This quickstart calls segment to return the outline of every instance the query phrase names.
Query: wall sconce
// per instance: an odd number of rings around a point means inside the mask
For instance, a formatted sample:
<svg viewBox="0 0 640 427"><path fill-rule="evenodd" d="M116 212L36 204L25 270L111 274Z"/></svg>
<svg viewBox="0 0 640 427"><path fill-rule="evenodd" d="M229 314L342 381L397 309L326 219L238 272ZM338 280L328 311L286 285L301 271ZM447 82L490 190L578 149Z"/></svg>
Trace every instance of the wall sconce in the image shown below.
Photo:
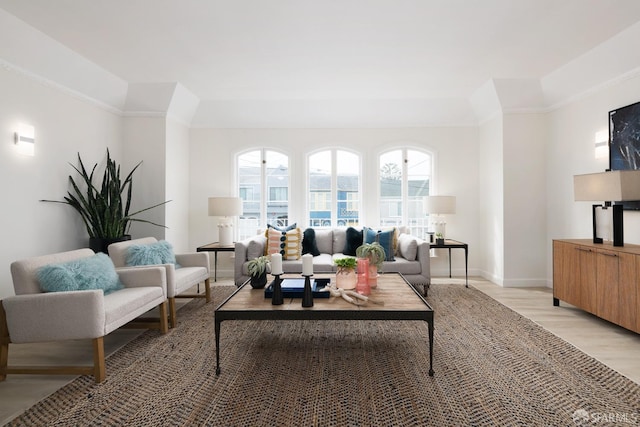
<svg viewBox="0 0 640 427"><path fill-rule="evenodd" d="M16 146L17 151L21 154L33 156L35 152L35 129L33 126L22 124L20 124L14 136L14 142Z"/></svg>
<svg viewBox="0 0 640 427"><path fill-rule="evenodd" d="M607 158L609 153L609 149L608 144L609 143L608 136L608 131L600 131L595 133L595 158L598 159Z"/></svg>
<svg viewBox="0 0 640 427"><path fill-rule="evenodd" d="M618 170L574 176L574 201L604 201L605 205L592 204L593 228L593 243L603 243L603 239L597 235L597 208L605 209L610 206L612 201L618 202L612 206L613 214L613 246L624 246L623 219L623 205L619 202L640 200L640 170Z"/></svg>
<svg viewBox="0 0 640 427"><path fill-rule="evenodd" d="M222 246L229 246L233 244L233 221L232 217L241 215L243 211L242 200L241 198L233 197L210 197L208 200L208 216L214 216L221 217L218 222L219 236L219 244Z"/></svg>

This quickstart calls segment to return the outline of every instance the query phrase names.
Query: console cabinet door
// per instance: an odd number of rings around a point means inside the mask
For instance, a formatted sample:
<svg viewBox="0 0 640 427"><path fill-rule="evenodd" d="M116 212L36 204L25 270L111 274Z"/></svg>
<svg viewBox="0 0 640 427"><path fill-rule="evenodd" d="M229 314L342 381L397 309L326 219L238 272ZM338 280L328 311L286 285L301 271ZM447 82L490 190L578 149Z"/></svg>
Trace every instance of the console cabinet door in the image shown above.
<svg viewBox="0 0 640 427"><path fill-rule="evenodd" d="M640 256L624 253L620 253L619 297L618 295L619 306L619 325L631 330L640 332L640 330L637 326L637 309L638 267L640 260Z"/></svg>
<svg viewBox="0 0 640 427"><path fill-rule="evenodd" d="M619 323L619 318L620 314L619 307L620 256L617 252L602 250L597 250L596 255L597 266L596 305L596 311L594 312L597 316L614 323Z"/></svg>
<svg viewBox="0 0 640 427"><path fill-rule="evenodd" d="M578 251L576 250L577 246L566 242L554 241L553 244L553 297L575 306L580 306L581 300L580 294L579 275Z"/></svg>
<svg viewBox="0 0 640 427"><path fill-rule="evenodd" d="M580 289L580 302L577 306L591 313L596 313L597 309L597 265L596 252L591 248L579 245L575 245L575 249L578 255L579 272L578 279L579 281L577 285Z"/></svg>

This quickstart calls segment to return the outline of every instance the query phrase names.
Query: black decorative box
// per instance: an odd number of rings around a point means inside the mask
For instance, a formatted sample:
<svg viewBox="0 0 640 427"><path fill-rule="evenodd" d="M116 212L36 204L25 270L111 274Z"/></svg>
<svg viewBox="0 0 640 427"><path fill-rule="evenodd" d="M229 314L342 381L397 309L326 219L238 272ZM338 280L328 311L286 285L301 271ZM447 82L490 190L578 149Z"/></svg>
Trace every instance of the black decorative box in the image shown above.
<svg viewBox="0 0 640 427"><path fill-rule="evenodd" d="M281 280L281 286L283 297L288 298L302 298L304 293L304 288L305 278L286 278ZM330 282L330 278L323 278L315 279L311 278L311 286L314 299L315 298L329 298L331 292L321 290L325 287L328 286ZM273 291L272 292L273 280L265 289L265 298L271 298Z"/></svg>

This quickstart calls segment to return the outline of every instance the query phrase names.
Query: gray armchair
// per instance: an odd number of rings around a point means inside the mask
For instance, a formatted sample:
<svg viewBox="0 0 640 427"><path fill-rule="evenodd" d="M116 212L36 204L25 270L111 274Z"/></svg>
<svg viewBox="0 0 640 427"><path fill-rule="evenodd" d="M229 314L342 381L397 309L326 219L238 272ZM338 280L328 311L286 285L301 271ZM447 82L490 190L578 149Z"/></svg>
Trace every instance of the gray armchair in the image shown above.
<svg viewBox="0 0 640 427"><path fill-rule="evenodd" d="M11 263L11 270L15 294L0 301L0 381L6 379L6 374L54 374L93 375L97 382L102 382L106 375L104 348L104 336L135 319L150 310L159 307L161 315L159 322L146 322L139 325L152 329L158 329L163 333L168 332L167 312L166 271L161 266L118 272L118 277L124 288L105 294L102 289L52 292L42 292L38 277L38 270L47 265L64 263L94 256L92 249L76 250L31 258ZM8 365L9 344L70 340L93 339L93 366L14 367Z"/></svg>
<svg viewBox="0 0 640 427"><path fill-rule="evenodd" d="M173 328L177 325L177 315L175 302L176 298L205 298L207 303L211 301L210 280L210 273L209 254L205 252L196 252L192 253L175 254L176 262L181 266L178 268L173 264L159 264L166 268L167 284L167 292L169 304L169 317L170 327ZM111 244L108 248L109 255L117 269L119 269L127 267L127 250L134 245L149 245L159 242L153 237L147 237L145 238L135 239ZM185 291L204 282L205 294L186 294Z"/></svg>

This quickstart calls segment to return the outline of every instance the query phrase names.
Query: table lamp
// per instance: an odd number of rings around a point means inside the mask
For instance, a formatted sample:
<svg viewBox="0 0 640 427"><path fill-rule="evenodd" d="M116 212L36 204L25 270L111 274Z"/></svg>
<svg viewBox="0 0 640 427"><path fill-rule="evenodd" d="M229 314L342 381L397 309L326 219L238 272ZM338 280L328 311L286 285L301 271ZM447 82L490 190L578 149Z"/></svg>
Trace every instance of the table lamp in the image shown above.
<svg viewBox="0 0 640 427"><path fill-rule="evenodd" d="M233 218L230 218L242 214L242 199L237 197L210 197L208 200L208 215L213 216L220 217L218 221L219 239L219 244L222 246L227 246L233 244Z"/></svg>
<svg viewBox="0 0 640 427"><path fill-rule="evenodd" d="M599 204L592 205L593 243L603 243L603 238L598 236L597 228L597 209L606 209L612 206L613 216L613 246L624 246L623 219L623 203L612 204L611 202L635 201L640 200L640 170L615 170L574 176L574 201L603 201L605 205Z"/></svg>
<svg viewBox="0 0 640 427"><path fill-rule="evenodd" d="M431 220L436 235L440 234L444 240L445 234L446 222L440 218L440 215L447 214L454 214L456 209L456 200L455 196L426 196L423 201L423 206L425 213L436 216L436 218Z"/></svg>

